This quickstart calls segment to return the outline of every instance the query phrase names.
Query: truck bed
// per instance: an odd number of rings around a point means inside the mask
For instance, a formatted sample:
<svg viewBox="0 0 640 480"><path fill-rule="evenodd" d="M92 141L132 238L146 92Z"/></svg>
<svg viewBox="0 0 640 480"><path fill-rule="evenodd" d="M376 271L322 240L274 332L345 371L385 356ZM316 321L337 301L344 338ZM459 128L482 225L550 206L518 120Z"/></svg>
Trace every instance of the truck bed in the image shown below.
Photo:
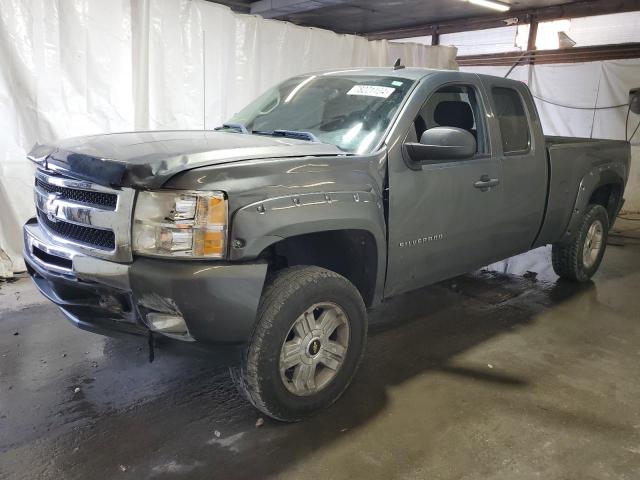
<svg viewBox="0 0 640 480"><path fill-rule="evenodd" d="M617 174L626 181L628 177L630 160L630 147L628 142L620 140L596 139L573 137L545 136L549 177L548 184L548 199L543 222L535 247L560 241L570 227L576 209L580 209L583 203L588 203L589 199L578 199L581 186L585 186L585 191L594 191L588 187L592 184L596 185L602 181Z"/></svg>

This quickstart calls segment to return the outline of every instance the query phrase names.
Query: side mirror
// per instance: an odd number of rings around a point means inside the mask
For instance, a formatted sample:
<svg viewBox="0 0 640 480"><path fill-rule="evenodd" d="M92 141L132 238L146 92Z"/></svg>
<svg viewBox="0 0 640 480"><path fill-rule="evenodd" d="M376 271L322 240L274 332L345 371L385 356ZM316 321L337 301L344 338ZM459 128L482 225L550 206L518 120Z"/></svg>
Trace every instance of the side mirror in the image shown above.
<svg viewBox="0 0 640 480"><path fill-rule="evenodd" d="M433 161L438 161L459 160L471 158L475 155L477 147L476 139L469 131L454 127L434 127L423 132L419 143L405 143L406 150L411 160L417 163L423 163Z"/></svg>

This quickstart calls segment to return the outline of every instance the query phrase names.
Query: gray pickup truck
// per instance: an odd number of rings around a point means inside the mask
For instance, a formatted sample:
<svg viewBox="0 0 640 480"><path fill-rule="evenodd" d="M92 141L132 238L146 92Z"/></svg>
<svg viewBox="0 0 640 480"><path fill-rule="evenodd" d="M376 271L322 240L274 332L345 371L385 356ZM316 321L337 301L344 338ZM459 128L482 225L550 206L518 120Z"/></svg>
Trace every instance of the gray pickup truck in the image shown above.
<svg viewBox="0 0 640 480"><path fill-rule="evenodd" d="M296 421L334 402L349 385L362 358L367 336L367 310L389 297L457 275L546 244L552 244L552 265L560 277L583 282L596 272L604 254L608 230L621 207L631 159L628 142L544 136L531 93L521 82L469 73L408 68L361 68L297 76L273 87L215 131L166 131L121 133L83 137L35 147L28 157L37 164L34 187L37 216L24 226L24 255L28 270L40 290L78 327L95 332L158 335L218 348L233 347L240 353L230 372L242 393L262 412L281 421Z"/></svg>

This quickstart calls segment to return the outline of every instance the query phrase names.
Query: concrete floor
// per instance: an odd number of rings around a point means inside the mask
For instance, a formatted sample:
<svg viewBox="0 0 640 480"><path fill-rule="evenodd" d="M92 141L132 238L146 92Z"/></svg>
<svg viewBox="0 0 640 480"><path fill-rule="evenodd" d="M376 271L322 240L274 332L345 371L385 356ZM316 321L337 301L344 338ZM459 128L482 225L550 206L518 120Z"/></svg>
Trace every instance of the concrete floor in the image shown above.
<svg viewBox="0 0 640 480"><path fill-rule="evenodd" d="M221 478L345 479L364 478L441 479L640 479L640 245L624 237L608 249L600 271L589 285L558 282L550 267L547 247L494 265L488 269L398 297L372 313L368 353L352 387L335 406L304 423L289 425L266 420L257 428L258 413L237 395L224 370L206 355L188 356L161 349L150 366L143 340L114 340L74 329L51 304L43 302L27 279L0 285L0 479Z"/></svg>

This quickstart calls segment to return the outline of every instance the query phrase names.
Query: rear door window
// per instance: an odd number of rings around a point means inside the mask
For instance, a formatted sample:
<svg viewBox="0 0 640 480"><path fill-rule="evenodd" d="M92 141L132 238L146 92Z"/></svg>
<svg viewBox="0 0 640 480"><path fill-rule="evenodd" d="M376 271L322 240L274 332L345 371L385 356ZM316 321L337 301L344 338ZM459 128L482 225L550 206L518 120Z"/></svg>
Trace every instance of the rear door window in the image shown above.
<svg viewBox="0 0 640 480"><path fill-rule="evenodd" d="M492 93L496 117L499 124L503 150L504 155L525 153L529 151L531 142L530 133L530 129L521 97L517 91L511 88L499 87L493 87Z"/></svg>

